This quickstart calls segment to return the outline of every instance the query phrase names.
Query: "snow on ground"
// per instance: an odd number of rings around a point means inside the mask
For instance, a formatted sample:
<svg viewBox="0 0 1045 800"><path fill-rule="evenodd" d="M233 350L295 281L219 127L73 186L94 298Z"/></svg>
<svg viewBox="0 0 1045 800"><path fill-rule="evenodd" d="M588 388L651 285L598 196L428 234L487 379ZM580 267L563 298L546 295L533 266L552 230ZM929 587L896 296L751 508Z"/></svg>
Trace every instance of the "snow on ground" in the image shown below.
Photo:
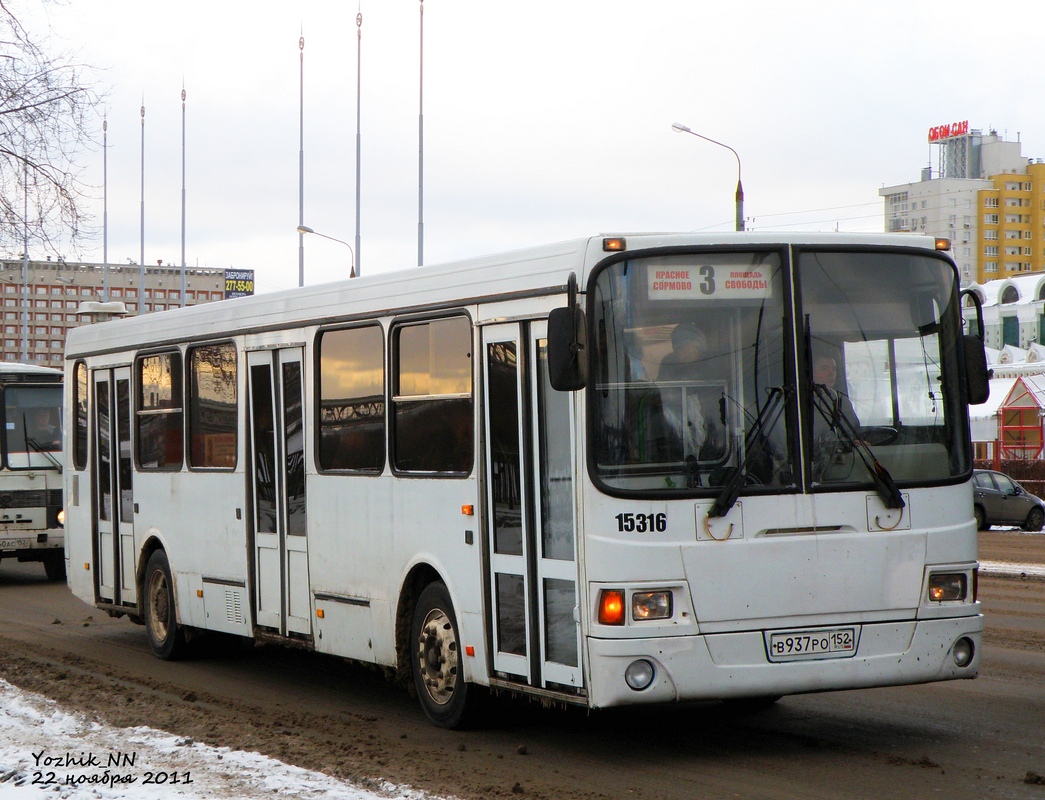
<svg viewBox="0 0 1045 800"><path fill-rule="evenodd" d="M286 797L304 800L430 800L427 794L389 784L378 787L361 788L320 773L307 771L258 754L209 746L146 727L122 729L101 725L80 715L67 713L49 698L20 690L0 679L0 800L195 800Z"/></svg>
<svg viewBox="0 0 1045 800"><path fill-rule="evenodd" d="M1045 578L1045 565L1035 564L1022 564L993 561L980 561L980 574L1014 577L1024 577Z"/></svg>

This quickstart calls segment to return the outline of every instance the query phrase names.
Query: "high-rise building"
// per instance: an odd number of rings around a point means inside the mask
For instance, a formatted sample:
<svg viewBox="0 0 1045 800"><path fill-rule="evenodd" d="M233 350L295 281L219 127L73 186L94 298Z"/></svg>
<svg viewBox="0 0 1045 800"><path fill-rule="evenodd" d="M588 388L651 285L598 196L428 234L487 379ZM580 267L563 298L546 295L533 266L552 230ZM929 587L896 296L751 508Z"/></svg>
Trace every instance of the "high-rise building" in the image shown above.
<svg viewBox="0 0 1045 800"><path fill-rule="evenodd" d="M981 266L976 279L978 283L998 278L1012 277L1020 274L1045 271L1045 163L1028 163L1023 173L1001 173L992 177L992 187L978 191L978 215L982 222L979 244Z"/></svg>
<svg viewBox="0 0 1045 800"><path fill-rule="evenodd" d="M63 359L65 336L68 329L91 321L78 314L82 301L121 301L130 315L139 314L141 271L138 265L107 265L88 263L68 263L63 260L29 261L26 274L23 258L0 258L0 302L2 306L2 337L0 341L0 358L4 361L25 361L47 366L60 366ZM253 293L253 271L215 268L186 268L184 305L194 305ZM146 269L143 314L182 306L182 268L160 264Z"/></svg>
<svg viewBox="0 0 1045 800"><path fill-rule="evenodd" d="M881 188L878 194L884 198L885 231L909 231L949 238L964 284L1045 269L1045 234L1042 201L1045 196L1045 164L1022 157L1020 141L1005 141L994 129L985 134L969 127L968 121L930 128L927 140L936 149L937 165L924 168L920 181Z"/></svg>

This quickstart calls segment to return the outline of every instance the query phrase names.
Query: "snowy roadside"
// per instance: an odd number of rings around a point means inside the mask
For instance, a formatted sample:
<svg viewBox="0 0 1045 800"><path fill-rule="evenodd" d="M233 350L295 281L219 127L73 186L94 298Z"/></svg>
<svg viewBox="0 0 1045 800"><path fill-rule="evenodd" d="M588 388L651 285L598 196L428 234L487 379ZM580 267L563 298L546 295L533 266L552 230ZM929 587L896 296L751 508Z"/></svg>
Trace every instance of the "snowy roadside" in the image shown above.
<svg viewBox="0 0 1045 800"><path fill-rule="evenodd" d="M980 561L980 574L1007 577L1017 577L1045 579L1045 565L1039 564L1024 564L994 561Z"/></svg>
<svg viewBox="0 0 1045 800"><path fill-rule="evenodd" d="M389 784L365 787L354 786L321 773L307 771L258 754L209 746L146 727L120 729L97 724L80 715L67 713L49 698L20 690L0 679L0 800L120 800L127 797L136 800L207 800L279 796L315 800L430 800L430 795Z"/></svg>

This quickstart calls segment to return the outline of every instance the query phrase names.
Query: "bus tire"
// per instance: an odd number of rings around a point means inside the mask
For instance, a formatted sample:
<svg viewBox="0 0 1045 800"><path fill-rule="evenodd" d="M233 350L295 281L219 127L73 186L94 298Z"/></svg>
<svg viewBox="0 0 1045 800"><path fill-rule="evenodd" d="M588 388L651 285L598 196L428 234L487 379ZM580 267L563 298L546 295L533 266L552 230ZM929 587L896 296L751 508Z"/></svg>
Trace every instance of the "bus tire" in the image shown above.
<svg viewBox="0 0 1045 800"><path fill-rule="evenodd" d="M144 611L145 625L150 647L154 655L164 660L175 660L182 656L185 646L184 632L178 627L175 603L174 586L168 560L164 550L158 548L149 558L143 583L144 591Z"/></svg>
<svg viewBox="0 0 1045 800"><path fill-rule="evenodd" d="M428 585L421 593L414 611L411 628L411 642L410 657L414 683L421 706L429 720L440 728L463 728L471 715L475 687L471 687L464 681L459 649L459 629L448 591L443 583L436 582Z"/></svg>
<svg viewBox="0 0 1045 800"><path fill-rule="evenodd" d="M66 578L66 569L64 555L60 553L56 556L49 556L43 560L43 564L47 578L52 581L63 580Z"/></svg>

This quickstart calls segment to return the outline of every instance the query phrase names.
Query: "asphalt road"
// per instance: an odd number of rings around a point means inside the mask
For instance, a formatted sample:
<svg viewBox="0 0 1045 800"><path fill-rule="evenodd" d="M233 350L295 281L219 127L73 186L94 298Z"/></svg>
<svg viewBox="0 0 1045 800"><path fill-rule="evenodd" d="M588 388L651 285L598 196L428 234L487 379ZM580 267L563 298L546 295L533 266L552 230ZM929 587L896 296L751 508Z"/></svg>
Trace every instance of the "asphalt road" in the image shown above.
<svg viewBox="0 0 1045 800"><path fill-rule="evenodd" d="M748 798L1045 798L1045 580L981 577L980 594L987 617L983 665L978 680L785 698L770 709L744 714L717 703L587 713L508 701L495 702L487 728L460 733L431 727L407 692L378 672L319 655L273 647L246 648L224 641L213 642L191 660L167 664L149 655L143 629L125 620L114 620L73 598L63 584L47 582L40 566L0 562L0 677L120 726L149 725L215 745L263 752L294 764L362 782L381 779L459 798ZM1045 537L995 531L981 535L981 559L1045 563Z"/></svg>

